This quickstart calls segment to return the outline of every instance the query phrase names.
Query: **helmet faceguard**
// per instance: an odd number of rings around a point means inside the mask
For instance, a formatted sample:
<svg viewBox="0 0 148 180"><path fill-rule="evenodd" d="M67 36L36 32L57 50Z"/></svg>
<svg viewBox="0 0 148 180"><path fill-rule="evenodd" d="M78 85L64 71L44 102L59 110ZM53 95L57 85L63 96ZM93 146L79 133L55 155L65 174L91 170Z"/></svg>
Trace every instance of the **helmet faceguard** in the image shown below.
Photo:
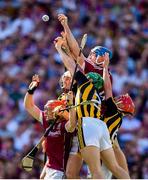
<svg viewBox="0 0 148 180"><path fill-rule="evenodd" d="M66 106L67 101L65 100L49 100L46 104L44 108L44 109L46 120L54 119L54 113L53 112L56 107L61 106L63 107L61 108L65 108Z"/></svg>
<svg viewBox="0 0 148 180"><path fill-rule="evenodd" d="M106 54L104 53L109 53L109 59L113 58L112 57L112 52L108 49L102 46L97 46L95 47L90 51L96 54L96 64L98 65L102 65L104 61L104 57L102 57Z"/></svg>
<svg viewBox="0 0 148 180"><path fill-rule="evenodd" d="M58 118L61 119L60 116L56 115L54 112L55 109L60 106L60 108L65 108L67 104L67 101L65 100L49 100L46 104L44 108L45 117L47 121L49 120L53 120Z"/></svg>
<svg viewBox="0 0 148 180"><path fill-rule="evenodd" d="M87 76L87 78L92 80L92 82L97 89L101 89L103 86L103 82L104 84L103 78L97 73L93 72L89 72L86 76Z"/></svg>
<svg viewBox="0 0 148 180"><path fill-rule="evenodd" d="M135 111L135 106L131 98L128 94L124 94L126 95L122 95L118 97L115 97L114 99L117 106L117 107L121 112L126 113L133 115Z"/></svg>

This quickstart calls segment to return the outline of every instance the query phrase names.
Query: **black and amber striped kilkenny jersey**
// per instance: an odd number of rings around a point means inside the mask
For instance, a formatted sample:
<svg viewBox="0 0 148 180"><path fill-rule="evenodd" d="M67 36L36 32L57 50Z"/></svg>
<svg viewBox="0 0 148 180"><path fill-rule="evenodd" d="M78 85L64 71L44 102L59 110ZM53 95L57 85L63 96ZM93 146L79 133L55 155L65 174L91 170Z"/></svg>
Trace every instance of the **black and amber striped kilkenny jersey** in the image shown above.
<svg viewBox="0 0 148 180"><path fill-rule="evenodd" d="M110 137L112 141L112 144L117 136L117 133L122 123L122 117L123 117L122 113L118 110L116 105L112 97L108 98L105 102L106 108L107 108L104 116L102 119L107 125L110 135Z"/></svg>
<svg viewBox="0 0 148 180"><path fill-rule="evenodd" d="M93 100L97 101L96 102L94 106L94 103L87 104L78 106L76 111L77 111L78 120L79 119L81 119L83 117L89 117L98 118L99 120L101 113L100 115L101 104L101 100L99 94L97 90L94 86L92 82L90 82L82 72L78 71L77 73L76 71L75 79L77 83L77 91L75 100L75 104L77 105L83 102ZM79 123L79 120L78 121Z"/></svg>

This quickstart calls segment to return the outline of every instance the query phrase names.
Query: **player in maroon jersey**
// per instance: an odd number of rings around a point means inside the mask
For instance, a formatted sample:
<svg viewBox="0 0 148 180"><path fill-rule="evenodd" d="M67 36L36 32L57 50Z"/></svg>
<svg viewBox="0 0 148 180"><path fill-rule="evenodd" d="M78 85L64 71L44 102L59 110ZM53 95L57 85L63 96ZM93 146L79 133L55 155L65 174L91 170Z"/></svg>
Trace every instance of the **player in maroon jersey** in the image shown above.
<svg viewBox="0 0 148 180"><path fill-rule="evenodd" d="M24 100L24 104L26 109L34 118L42 123L44 128L47 129L49 125L49 122L53 121L54 119L59 118L54 126L54 127L49 133L45 141L45 149L47 156L48 160L46 164L45 171L45 179L51 179L49 178L55 179L59 178L60 179L63 177L69 153L65 148L70 146L66 143L70 143L69 139L72 135L72 133L67 133L69 132L73 132L73 129L74 131L76 125L72 118L68 118L70 114L70 117L74 117L75 114L73 114L73 109L69 110L69 114L67 111L61 112L59 112L59 109L63 108L67 105L65 100L49 100L46 104L44 108L44 111L40 110L35 104L33 98L33 94L39 83L39 79L38 75L34 75L32 79L32 81L26 94ZM72 93L70 92L67 97L71 103L72 96Z"/></svg>
<svg viewBox="0 0 148 180"><path fill-rule="evenodd" d="M113 58L112 57L112 52L108 49L102 46L97 46L92 49L91 50L88 57L86 58L82 52L79 58L79 54L80 48L78 44L78 43L74 37L68 25L68 18L63 14L59 14L58 17L58 19L63 27L64 28L64 32L61 33L62 36L65 40L64 46L66 46L67 44L66 50L67 48L68 55L72 57L76 60L80 67L84 72L86 74L90 72L95 72L101 75L102 77L103 73L103 66L105 52L109 54L109 59ZM105 98L104 91L103 89L99 89L100 93L99 94L103 101ZM112 81L112 77L110 73L111 82ZM103 112L101 113L104 113L104 109Z"/></svg>
<svg viewBox="0 0 148 180"><path fill-rule="evenodd" d="M81 157L80 154L79 152L78 154L78 146L77 133L75 129L72 140L72 144L69 156L67 163L66 170L66 174L65 174L67 178L77 179L81 178L79 176L79 172L81 168L83 162ZM68 91L69 91L72 79L72 77L69 71L66 71L61 77L60 82L61 88L63 92L59 98L65 100L65 96ZM72 89L73 93L75 94L77 90L76 84L75 83Z"/></svg>
<svg viewBox="0 0 148 180"><path fill-rule="evenodd" d="M96 72L100 74L100 75L103 74L102 69L103 71L103 67L102 66L104 61L104 57L105 53L109 53L109 57L111 60L112 56L112 52L108 49L104 47L100 46L97 46L92 49L91 50L89 56L87 58L81 53L80 57L77 62L83 70L84 70L85 74L89 72ZM69 47L70 48L66 51L68 52L70 51L73 55L74 59L77 60L78 55L79 57L79 53L80 49L79 46L70 29L68 25L68 18L63 14L59 14L58 17L59 22L60 20L62 27L63 25L64 30L61 34L66 40Z"/></svg>

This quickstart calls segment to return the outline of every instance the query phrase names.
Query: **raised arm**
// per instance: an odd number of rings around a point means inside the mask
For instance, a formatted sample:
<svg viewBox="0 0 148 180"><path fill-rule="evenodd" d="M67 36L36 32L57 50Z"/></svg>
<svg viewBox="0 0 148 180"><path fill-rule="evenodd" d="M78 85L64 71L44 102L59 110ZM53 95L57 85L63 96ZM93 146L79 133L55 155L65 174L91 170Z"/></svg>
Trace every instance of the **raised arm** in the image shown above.
<svg viewBox="0 0 148 180"><path fill-rule="evenodd" d="M103 73L104 87L105 95L105 99L109 99L108 98L113 96L112 93L112 86L109 73L108 69L109 61L109 54L107 53L105 53L104 58L105 58L103 66Z"/></svg>
<svg viewBox="0 0 148 180"><path fill-rule="evenodd" d="M71 31L68 24L68 18L63 14L59 14L58 17L59 22L60 20L62 27L63 25L65 36L66 34L66 39L69 47L71 51L74 56L75 60L77 60L77 58L79 55L80 48L77 41L76 40ZM81 55L79 59L78 63L81 67L84 66L85 61L85 57L82 52Z"/></svg>
<svg viewBox="0 0 148 180"><path fill-rule="evenodd" d="M33 94L37 87L39 83L39 79L38 75L34 75L32 78L32 81L30 85L29 86L28 91L25 96L24 100L24 104L25 108L29 113L33 117L37 120L40 121L40 116L41 110L35 105L33 97Z"/></svg>
<svg viewBox="0 0 148 180"><path fill-rule="evenodd" d="M63 62L65 66L70 72L73 76L75 68L76 65L73 59L64 52L61 47L62 47L62 46L64 42L63 38L61 37L57 37L59 38L56 38L54 42L55 46L55 47L60 55Z"/></svg>

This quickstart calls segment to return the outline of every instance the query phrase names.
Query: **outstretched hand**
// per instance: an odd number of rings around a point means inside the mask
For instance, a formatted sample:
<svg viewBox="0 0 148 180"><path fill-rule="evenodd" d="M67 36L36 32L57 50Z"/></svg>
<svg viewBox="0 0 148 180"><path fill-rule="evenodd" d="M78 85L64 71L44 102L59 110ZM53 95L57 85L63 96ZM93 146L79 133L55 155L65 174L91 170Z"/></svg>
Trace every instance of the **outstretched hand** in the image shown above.
<svg viewBox="0 0 148 180"><path fill-rule="evenodd" d="M63 37L63 45L62 46L66 47L64 48L69 48L68 45L66 37L66 33L62 31L61 34L62 39Z"/></svg>
<svg viewBox="0 0 148 180"><path fill-rule="evenodd" d="M61 36L63 37L58 36L60 37L58 37L54 40L55 48L58 50L62 49L68 56L71 56L71 53L68 45L67 42L65 35L65 33L63 32L61 32Z"/></svg>
<svg viewBox="0 0 148 180"><path fill-rule="evenodd" d="M32 91L34 91L38 86L40 82L39 75L35 74L34 76L33 74L32 81L29 86L29 90Z"/></svg>
<svg viewBox="0 0 148 180"><path fill-rule="evenodd" d="M35 74L34 76L33 74L32 81L35 81L39 83L40 82L39 75Z"/></svg>
<svg viewBox="0 0 148 180"><path fill-rule="evenodd" d="M61 49L62 45L65 43L63 38L61 37L57 37L54 41L55 48L58 50Z"/></svg>
<svg viewBox="0 0 148 180"><path fill-rule="evenodd" d="M109 64L109 53L105 53L104 57L103 68L108 68Z"/></svg>
<svg viewBox="0 0 148 180"><path fill-rule="evenodd" d="M58 19L61 23L61 24L63 27L67 25L68 25L68 19L66 15L62 14L58 14Z"/></svg>

